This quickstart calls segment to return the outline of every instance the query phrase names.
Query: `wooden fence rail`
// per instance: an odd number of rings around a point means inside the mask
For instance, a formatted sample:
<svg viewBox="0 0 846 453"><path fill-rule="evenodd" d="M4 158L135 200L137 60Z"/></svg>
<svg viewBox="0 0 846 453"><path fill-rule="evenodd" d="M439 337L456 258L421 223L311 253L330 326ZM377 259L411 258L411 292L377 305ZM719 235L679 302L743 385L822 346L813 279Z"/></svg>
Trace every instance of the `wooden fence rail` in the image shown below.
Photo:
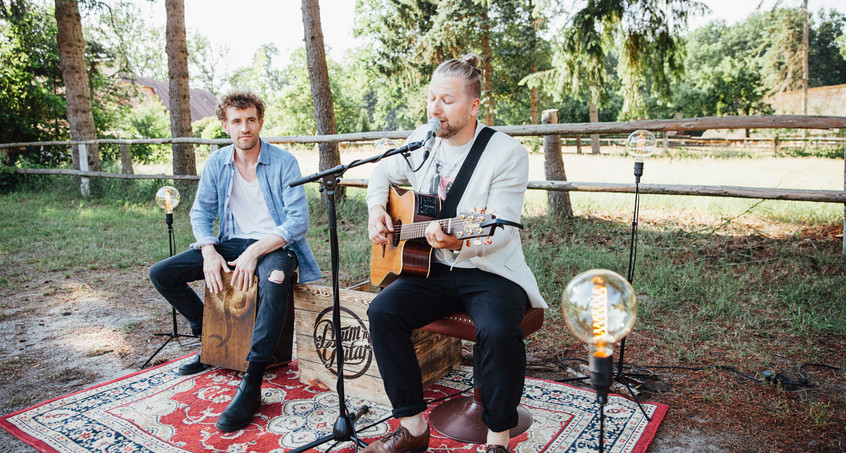
<svg viewBox="0 0 846 453"><path fill-rule="evenodd" d="M513 136L577 135L627 133L642 129L653 131L687 131L713 129L770 129L774 128L801 129L846 129L846 117L827 116L775 115L766 116L702 117L702 118L589 123L568 123L543 125L495 126L494 129ZM388 131L322 135L267 137L262 137L266 142L283 144L302 143L318 143L375 140L382 138L404 139L410 135L412 131ZM228 145L232 141L227 139L172 138L162 139L101 139L86 141L55 141L0 144L0 149L31 146L75 145L92 143L109 144L166 144L185 143L215 145Z"/></svg>
<svg viewBox="0 0 846 453"><path fill-rule="evenodd" d="M754 187L687 185L654 185L640 184L639 189L641 194L675 195L688 196L705 196L756 199L834 203L846 203L846 191L789 189L777 189ZM635 193L634 184L586 182L548 181L529 181L528 186L529 190L622 193ZM30 175L67 175L94 178L139 179L186 180L199 180L201 176L193 175L141 174L122 174L64 169L26 169L16 168L14 173ZM367 187L368 179L358 179L342 178L340 185L352 187Z"/></svg>
<svg viewBox="0 0 846 453"><path fill-rule="evenodd" d="M770 116L705 117L701 118L629 121L623 122L550 124L515 126L495 126L497 130L513 136L567 136L578 137L594 134L620 134L642 129L661 132L672 131L690 131L715 129L846 129L846 117L832 116L776 115ZM846 230L846 167L844 167L844 191L834 191L779 189L726 186L642 185L639 189L645 194L705 196L844 203L844 226ZM231 143L230 139L203 139L185 138L145 139L102 139L87 141L59 141L0 144L0 149L36 146L77 146L82 157L89 143L130 145L135 144L164 144L187 143L212 145L213 148ZM383 138L404 139L413 131L381 131L328 135L262 137L265 141L278 144L344 142L367 141ZM87 192L89 177L108 177L126 179L164 179L197 180L197 175L151 175L117 174L87 171L87 159L79 158L81 170L47 169L25 169L15 168L15 172L21 174L75 175L81 177L83 193ZM629 184L583 183L560 181L531 181L528 188L537 190L634 193L634 186ZM345 184L355 186L366 184L365 180L344 180ZM846 233L843 242L843 253L846 254Z"/></svg>

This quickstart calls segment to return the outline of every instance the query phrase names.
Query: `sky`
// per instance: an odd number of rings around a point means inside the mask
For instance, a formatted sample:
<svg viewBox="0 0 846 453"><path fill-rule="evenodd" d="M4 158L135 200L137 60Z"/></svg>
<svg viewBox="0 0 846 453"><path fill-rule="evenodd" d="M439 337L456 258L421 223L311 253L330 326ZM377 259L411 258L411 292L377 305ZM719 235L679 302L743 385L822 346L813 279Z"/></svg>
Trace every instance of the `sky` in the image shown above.
<svg viewBox="0 0 846 453"><path fill-rule="evenodd" d="M204 34L218 48L229 46L229 69L235 69L249 64L256 49L262 44L274 43L280 51L279 65L283 67L288 55L304 45L300 0L184 0L186 28ZM361 44L352 34L355 0L320 0L322 28L327 51L333 60L342 62L347 50ZM803 0L703 0L712 12L691 19L691 29L701 26L714 19L724 19L729 25L743 20L761 4L764 11L778 2L785 6L800 7ZM165 19L164 1L135 0L140 4L143 12L155 23L163 24ZM841 0L809 0L809 10L815 12L822 8L833 9L846 13L846 7Z"/></svg>

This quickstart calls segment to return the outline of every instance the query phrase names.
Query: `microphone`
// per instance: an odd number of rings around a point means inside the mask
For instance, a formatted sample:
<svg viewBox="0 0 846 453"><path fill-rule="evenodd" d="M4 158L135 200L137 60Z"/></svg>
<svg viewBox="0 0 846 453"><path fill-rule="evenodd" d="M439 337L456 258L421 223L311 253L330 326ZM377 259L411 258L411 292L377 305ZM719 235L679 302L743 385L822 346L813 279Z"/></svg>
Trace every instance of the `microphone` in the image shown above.
<svg viewBox="0 0 846 453"><path fill-rule="evenodd" d="M433 118L428 121L427 126L428 130L427 135L424 141L424 162L429 154L434 144L434 141L441 128L440 120L436 118Z"/></svg>

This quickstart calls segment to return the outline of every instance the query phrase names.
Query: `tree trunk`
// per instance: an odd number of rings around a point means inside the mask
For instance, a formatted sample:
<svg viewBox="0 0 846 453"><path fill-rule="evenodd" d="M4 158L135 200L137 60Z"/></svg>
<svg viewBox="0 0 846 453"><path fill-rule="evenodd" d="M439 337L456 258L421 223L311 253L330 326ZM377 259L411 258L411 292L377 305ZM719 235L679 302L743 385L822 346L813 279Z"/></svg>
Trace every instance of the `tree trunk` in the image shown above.
<svg viewBox="0 0 846 453"><path fill-rule="evenodd" d="M539 95L537 87L532 87L530 91L530 118L531 124L539 124ZM531 73L537 73L537 65L533 62L531 66Z"/></svg>
<svg viewBox="0 0 846 453"><path fill-rule="evenodd" d="M132 160L130 144L126 143L121 143L119 146L121 162L121 174L134 174Z"/></svg>
<svg viewBox="0 0 846 453"><path fill-rule="evenodd" d="M592 123L598 123L598 109L596 104L592 98L591 98L589 102L589 121ZM600 154L599 134L591 134L591 150L592 154Z"/></svg>
<svg viewBox="0 0 846 453"><path fill-rule="evenodd" d="M89 80L84 52L85 46L77 0L55 0L55 16L57 23L57 42L60 55L60 64L66 91L68 119L72 140L96 140L96 130L93 118ZM93 171L99 171L101 167L99 150L97 144L88 144L88 168ZM75 147L72 153L73 165L75 169L80 169L78 151Z"/></svg>
<svg viewBox="0 0 846 453"><path fill-rule="evenodd" d="M808 5L808 0L804 0L803 5L803 40L802 44L803 54L803 114L808 115L808 100L809 78L809 29L807 5Z"/></svg>
<svg viewBox="0 0 846 453"><path fill-rule="evenodd" d="M184 5L183 0L166 0L167 21L166 26L166 51L168 58L169 86L169 104L171 131L172 137L193 137L191 123L188 63L188 56L184 18ZM173 144L173 174L178 175L196 175L196 167L194 149L192 144Z"/></svg>
<svg viewBox="0 0 846 453"><path fill-rule="evenodd" d="M492 86L493 71L491 61L492 57L490 43L490 28L488 24L489 19L487 9L483 9L482 43L483 57L483 94L486 103L485 122L487 126L494 126L494 100Z"/></svg>
<svg viewBox="0 0 846 453"><path fill-rule="evenodd" d="M545 176L547 181L567 181L562 155L560 135L548 135L543 137L545 162L544 161ZM572 211L569 193L567 192L547 191L548 205L547 215L554 215L560 217L572 217ZM550 109L543 112L542 120L543 124L558 124L558 109Z"/></svg>
<svg viewBox="0 0 846 453"><path fill-rule="evenodd" d="M302 15L310 83L318 135L336 134L336 123L333 102L326 61L323 37L320 18L320 10L318 0L302 0ZM319 143L319 170L325 170L340 165L340 155L337 143ZM336 191L336 198L343 198L343 187L338 187Z"/></svg>

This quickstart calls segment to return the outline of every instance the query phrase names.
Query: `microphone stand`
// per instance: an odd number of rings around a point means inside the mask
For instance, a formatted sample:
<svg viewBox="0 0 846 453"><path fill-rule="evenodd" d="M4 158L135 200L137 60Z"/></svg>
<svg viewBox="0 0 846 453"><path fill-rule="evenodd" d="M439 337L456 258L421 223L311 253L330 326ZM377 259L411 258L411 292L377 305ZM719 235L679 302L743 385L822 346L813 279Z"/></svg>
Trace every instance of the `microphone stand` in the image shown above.
<svg viewBox="0 0 846 453"><path fill-rule="evenodd" d="M182 334L178 332L176 312L172 306L172 332L168 333L155 333L154 336L165 336L169 338L153 353L141 367L141 369L146 368L153 358L172 340L176 338L178 341L178 337L196 338L195 335ZM173 258L175 246L175 239L172 225L173 225L173 213L165 213L165 219L168 230L169 256Z"/></svg>
<svg viewBox="0 0 846 453"><path fill-rule="evenodd" d="M335 340L334 344L337 361L337 380L336 389L338 394L339 414L333 426L332 435L327 436L291 451L294 453L304 452L329 441L335 441L331 448L341 442L353 440L357 447L367 445L357 437L354 424L360 417L369 411L369 407L365 406L351 416L346 405L343 368L344 362L344 353L341 339L339 287L339 252L338 248L335 190L340 181L340 177L349 169L368 163L374 163L386 157L401 153L405 155L409 152L424 146L425 141L417 141L406 145L366 159L356 160L346 165L340 165L299 179L289 184L291 188L313 181L317 181L321 184L320 191L326 193L326 197L330 243L332 275L333 307L333 329Z"/></svg>

